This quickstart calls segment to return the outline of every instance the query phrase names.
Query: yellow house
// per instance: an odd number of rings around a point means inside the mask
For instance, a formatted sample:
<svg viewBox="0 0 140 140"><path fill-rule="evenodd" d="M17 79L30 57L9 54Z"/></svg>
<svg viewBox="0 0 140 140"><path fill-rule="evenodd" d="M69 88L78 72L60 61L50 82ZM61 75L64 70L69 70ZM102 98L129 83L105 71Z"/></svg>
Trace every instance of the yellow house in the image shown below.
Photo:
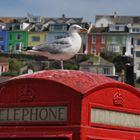
<svg viewBox="0 0 140 140"><path fill-rule="evenodd" d="M28 47L31 47L39 45L43 43L47 42L47 32L40 32L34 31L32 32L28 32Z"/></svg>

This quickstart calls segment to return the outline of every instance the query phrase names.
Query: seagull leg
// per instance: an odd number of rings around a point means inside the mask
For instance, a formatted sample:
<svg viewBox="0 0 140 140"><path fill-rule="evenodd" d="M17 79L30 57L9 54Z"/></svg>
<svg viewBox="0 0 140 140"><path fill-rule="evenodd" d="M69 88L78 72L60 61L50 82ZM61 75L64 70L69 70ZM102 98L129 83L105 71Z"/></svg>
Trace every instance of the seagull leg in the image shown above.
<svg viewBox="0 0 140 140"><path fill-rule="evenodd" d="M63 70L64 69L63 60L59 61L61 62L61 69Z"/></svg>

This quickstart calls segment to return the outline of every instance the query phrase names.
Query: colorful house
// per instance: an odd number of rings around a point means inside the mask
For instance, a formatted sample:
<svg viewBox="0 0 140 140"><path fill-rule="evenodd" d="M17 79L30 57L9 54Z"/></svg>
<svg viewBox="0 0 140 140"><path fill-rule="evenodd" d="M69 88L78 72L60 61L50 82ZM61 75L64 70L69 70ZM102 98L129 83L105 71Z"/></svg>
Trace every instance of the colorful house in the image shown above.
<svg viewBox="0 0 140 140"><path fill-rule="evenodd" d="M10 71L9 70L9 63L0 63L0 75L1 77L2 73Z"/></svg>
<svg viewBox="0 0 140 140"><path fill-rule="evenodd" d="M87 53L90 54L96 53L94 54L99 55L103 48L104 49L106 45L106 36L107 28L103 27L98 27L97 29L94 25L90 30L88 36L88 48Z"/></svg>
<svg viewBox="0 0 140 140"><path fill-rule="evenodd" d="M112 52L118 53L122 55L125 55L126 53L126 40L127 36L124 34L119 35L121 34L111 34L111 33L107 35L106 38L106 47L107 51Z"/></svg>
<svg viewBox="0 0 140 140"><path fill-rule="evenodd" d="M9 31L8 34L9 40L8 44L9 50L9 52L13 52L15 53L22 52L20 51L24 48L27 48L27 43L28 39L27 32L25 31Z"/></svg>
<svg viewBox="0 0 140 140"><path fill-rule="evenodd" d="M28 32L28 45L26 46L31 47L35 46L45 43L47 40L47 32L39 32L36 31L32 32Z"/></svg>
<svg viewBox="0 0 140 140"><path fill-rule="evenodd" d="M115 25L111 25L108 27L98 27L92 26L94 27L90 30L90 34L87 36L89 37L88 41L88 45L90 49L88 52L99 54L103 51L108 52L113 52L117 53L121 55L127 55L131 56L132 54L132 46L130 45L128 45L128 28L124 25L119 24Z"/></svg>
<svg viewBox="0 0 140 140"><path fill-rule="evenodd" d="M50 43L57 39L58 39L68 36L67 29L68 31L68 25L66 24L50 24L49 27L48 35L47 42Z"/></svg>
<svg viewBox="0 0 140 140"><path fill-rule="evenodd" d="M129 33L131 33L131 36L129 36L129 42L127 42L133 46L133 50L134 64L134 73L136 74L136 78L139 78L140 76L140 24L137 23L137 24L130 25L129 28Z"/></svg>
<svg viewBox="0 0 140 140"><path fill-rule="evenodd" d="M8 31L4 30L0 30L0 52L7 53L8 51Z"/></svg>
<svg viewBox="0 0 140 140"><path fill-rule="evenodd" d="M109 77L116 78L117 78L117 75L115 73L115 65L112 63L106 60L99 56L98 58L96 57L96 59L95 59L95 57L89 57L91 58L85 61L80 63L79 70L84 71L93 72L95 73L104 75ZM99 59L97 60L96 60L97 59Z"/></svg>

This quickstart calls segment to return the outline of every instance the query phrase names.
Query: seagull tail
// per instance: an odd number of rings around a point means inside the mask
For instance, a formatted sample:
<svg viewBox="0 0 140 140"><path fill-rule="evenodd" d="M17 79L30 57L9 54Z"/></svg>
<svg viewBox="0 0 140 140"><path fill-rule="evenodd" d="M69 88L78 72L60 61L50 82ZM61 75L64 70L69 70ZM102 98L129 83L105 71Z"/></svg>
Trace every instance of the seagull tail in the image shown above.
<svg viewBox="0 0 140 140"><path fill-rule="evenodd" d="M32 50L36 51L40 49L41 47L41 45L36 46L32 47Z"/></svg>
<svg viewBox="0 0 140 140"><path fill-rule="evenodd" d="M48 58L49 59L50 54L49 53L45 51L46 52L33 50L29 50L25 52L27 53L26 54L30 55L43 56Z"/></svg>

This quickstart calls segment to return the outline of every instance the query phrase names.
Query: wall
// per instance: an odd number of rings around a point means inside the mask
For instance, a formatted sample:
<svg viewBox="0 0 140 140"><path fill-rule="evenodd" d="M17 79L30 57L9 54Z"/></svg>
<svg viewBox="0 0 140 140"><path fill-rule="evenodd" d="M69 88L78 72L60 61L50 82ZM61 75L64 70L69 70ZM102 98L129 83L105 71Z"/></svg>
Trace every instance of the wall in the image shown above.
<svg viewBox="0 0 140 140"><path fill-rule="evenodd" d="M4 39L0 41L0 46L4 46L1 48L0 49L4 49L1 51L6 52L8 52L8 32L4 30L2 31L0 31L0 36Z"/></svg>
<svg viewBox="0 0 140 140"><path fill-rule="evenodd" d="M109 24L113 24L113 22L109 19L105 17L104 17L100 18L100 19L96 21L95 26L98 27L108 27Z"/></svg>
<svg viewBox="0 0 140 140"><path fill-rule="evenodd" d="M47 40L47 32L28 32L28 46L31 47L45 43ZM40 40L33 41L32 37L33 38L34 37L38 37Z"/></svg>
<svg viewBox="0 0 140 140"><path fill-rule="evenodd" d="M48 32L48 37L47 42L50 43L54 41L54 40L59 38L60 37L68 36L68 33L66 32Z"/></svg>
<svg viewBox="0 0 140 140"><path fill-rule="evenodd" d="M21 46L25 48L27 47L27 42L28 38L27 33L26 31L10 31L8 34L9 42L8 43L9 51L11 52L15 50L16 46L17 43L21 43ZM19 39L16 38L17 34L21 34L23 36L21 37L23 38Z"/></svg>

